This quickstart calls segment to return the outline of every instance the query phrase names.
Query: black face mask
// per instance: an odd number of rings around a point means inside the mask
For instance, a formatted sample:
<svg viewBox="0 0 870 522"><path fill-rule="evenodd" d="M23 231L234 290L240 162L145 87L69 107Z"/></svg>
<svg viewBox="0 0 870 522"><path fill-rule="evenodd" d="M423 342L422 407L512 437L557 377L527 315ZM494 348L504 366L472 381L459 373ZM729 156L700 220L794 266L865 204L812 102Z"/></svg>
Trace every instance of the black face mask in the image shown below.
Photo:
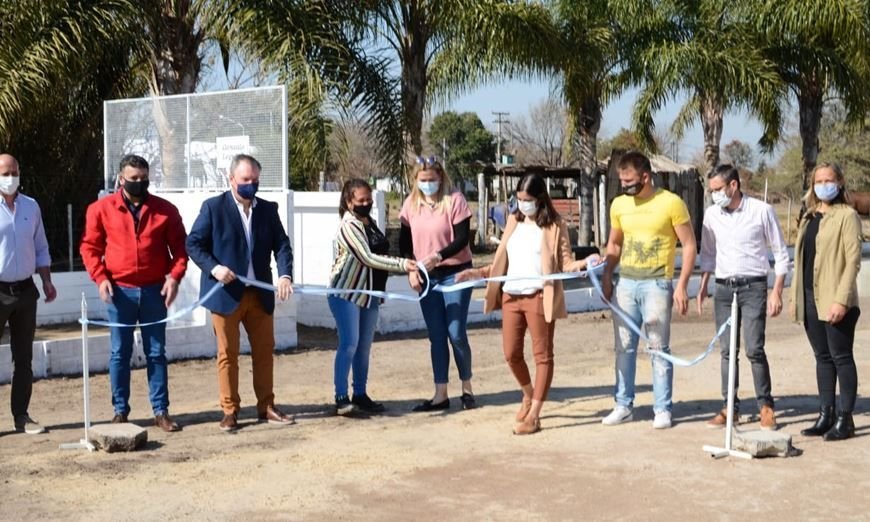
<svg viewBox="0 0 870 522"><path fill-rule="evenodd" d="M367 205L357 205L353 206L353 211L358 217L365 218L369 217L371 211L373 206L371 203Z"/></svg>
<svg viewBox="0 0 870 522"><path fill-rule="evenodd" d="M140 181L133 181L125 179L125 182L123 186L124 190L132 197L137 198L144 196L147 192L149 185L149 180L145 179Z"/></svg>
<svg viewBox="0 0 870 522"><path fill-rule="evenodd" d="M625 194L633 196L638 194L642 190L644 186L642 182L636 182L636 183L629 185L622 186L623 191Z"/></svg>

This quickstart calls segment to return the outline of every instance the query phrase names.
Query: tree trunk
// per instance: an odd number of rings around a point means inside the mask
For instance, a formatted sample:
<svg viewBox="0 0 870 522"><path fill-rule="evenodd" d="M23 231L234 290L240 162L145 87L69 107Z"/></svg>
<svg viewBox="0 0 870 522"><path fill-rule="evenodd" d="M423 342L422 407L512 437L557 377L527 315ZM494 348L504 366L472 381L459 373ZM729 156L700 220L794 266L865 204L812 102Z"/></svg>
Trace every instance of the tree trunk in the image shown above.
<svg viewBox="0 0 870 522"><path fill-rule="evenodd" d="M577 115L577 127L579 135L579 154L581 167L583 172L580 181L580 197L581 201L580 216L580 224L578 232L578 246L587 246L592 243L594 236L593 230L595 209L594 205L595 175L597 171L597 135L601 127L602 109L600 99L596 97L588 97L583 102Z"/></svg>
<svg viewBox="0 0 870 522"><path fill-rule="evenodd" d="M721 101L710 96L702 96L700 114L704 139L704 146L705 170L704 175L705 179L710 175L719 164L720 154L720 147L723 124L724 110L724 105Z"/></svg>
<svg viewBox="0 0 870 522"><path fill-rule="evenodd" d="M167 1L148 17L150 41L149 63L151 71L149 85L152 96L156 96L193 93L197 85L202 63L199 52L204 34L197 27L198 13L191 12L191 1L169 2ZM183 173L185 166L183 162L179 165L178 156L179 145L176 131L166 113L164 101L153 105L153 112L160 138L161 161L163 178L160 182L164 188L186 188L187 182Z"/></svg>
<svg viewBox="0 0 870 522"><path fill-rule="evenodd" d="M406 139L406 145L412 155L422 155L422 135L423 116L425 108L428 79L428 73L426 55L426 49L429 37L425 22L425 15L417 5L410 5L406 21L406 30L402 44L401 102Z"/></svg>
<svg viewBox="0 0 870 522"><path fill-rule="evenodd" d="M817 162L819 151L819 134L822 114L823 100L823 94L821 86L814 73L806 78L806 83L800 87L798 96L799 108L799 130L802 142L802 161L803 165L802 182L802 188L805 193L810 185L810 178Z"/></svg>

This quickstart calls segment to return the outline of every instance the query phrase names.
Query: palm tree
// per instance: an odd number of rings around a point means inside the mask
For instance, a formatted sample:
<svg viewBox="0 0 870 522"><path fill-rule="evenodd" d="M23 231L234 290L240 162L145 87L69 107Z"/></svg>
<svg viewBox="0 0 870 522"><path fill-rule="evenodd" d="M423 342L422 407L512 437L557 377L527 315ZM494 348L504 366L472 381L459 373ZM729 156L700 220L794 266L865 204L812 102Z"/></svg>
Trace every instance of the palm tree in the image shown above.
<svg viewBox="0 0 870 522"><path fill-rule="evenodd" d="M799 113L799 131L802 143L803 190L809 187L809 176L816 164L819 152L819 133L826 97L832 96L838 98L846 113L846 121L855 124L863 124L864 118L870 108L870 0L835 0L813 1L791 0L764 0L745 3L743 8L747 17L764 40L763 54L774 63L781 78L788 86L789 94L797 100Z"/></svg>
<svg viewBox="0 0 870 522"><path fill-rule="evenodd" d="M406 150L415 154L422 153L422 132L423 116L430 104L432 97L445 99L493 78L497 75L532 74L543 71L547 60L546 52L556 34L547 8L538 4L500 0L371 0L362 2L361 27L378 54L398 66L398 84L401 120L405 136Z"/></svg>
<svg viewBox="0 0 870 522"><path fill-rule="evenodd" d="M738 9L718 0L692 0L680 2L650 2L648 13L635 27L625 28L635 35L630 50L642 89L635 104L633 118L636 133L649 148L655 149L653 115L667 102L683 92L689 95L672 126L672 132L678 139L695 119L700 119L704 140L705 174L712 172L719 162L723 118L726 111L743 108L760 119L764 132L758 144L765 150L771 150L779 138L782 125L780 104L786 90L777 73L776 65L762 53L758 38Z"/></svg>
<svg viewBox="0 0 870 522"><path fill-rule="evenodd" d="M597 170L597 139L601 126L603 111L609 101L620 94L626 86L625 60L620 48L624 41L617 17L618 10L612 0L559 0L553 3L553 7L559 30L558 48L549 54L554 60L554 71L558 76L553 89L560 92L568 111L569 134L575 134L583 176L580 181L581 210L578 243L585 246L591 243L595 208L593 208L594 174ZM576 140L570 139L566 142L572 147Z"/></svg>

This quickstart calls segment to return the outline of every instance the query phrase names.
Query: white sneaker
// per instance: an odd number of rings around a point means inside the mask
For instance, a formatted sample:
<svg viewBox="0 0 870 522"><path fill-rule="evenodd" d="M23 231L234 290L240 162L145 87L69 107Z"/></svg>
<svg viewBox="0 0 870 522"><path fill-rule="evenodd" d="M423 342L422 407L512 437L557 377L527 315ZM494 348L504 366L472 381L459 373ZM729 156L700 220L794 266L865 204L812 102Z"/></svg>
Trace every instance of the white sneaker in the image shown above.
<svg viewBox="0 0 870 522"><path fill-rule="evenodd" d="M27 434L40 434L46 431L44 427L43 427L27 415L27 414L18 416L14 422L16 432L24 432Z"/></svg>
<svg viewBox="0 0 870 522"><path fill-rule="evenodd" d="M610 414L602 419L602 424L607 425L617 425L626 422L631 421L633 417L631 408L620 405L617 405Z"/></svg>
<svg viewBox="0 0 870 522"><path fill-rule="evenodd" d="M670 411L663 411L655 414L653 425L653 429L666 429L672 427L672 415Z"/></svg>

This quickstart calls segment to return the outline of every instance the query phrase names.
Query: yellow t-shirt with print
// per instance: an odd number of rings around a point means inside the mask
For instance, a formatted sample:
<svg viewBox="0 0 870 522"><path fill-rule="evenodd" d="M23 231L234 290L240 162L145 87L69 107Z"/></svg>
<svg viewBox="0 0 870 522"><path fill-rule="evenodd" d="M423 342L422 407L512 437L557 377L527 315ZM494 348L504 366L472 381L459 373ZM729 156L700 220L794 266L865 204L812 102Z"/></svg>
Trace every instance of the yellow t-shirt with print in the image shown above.
<svg viewBox="0 0 870 522"><path fill-rule="evenodd" d="M613 200L610 211L611 227L622 230L624 236L620 261L620 276L632 279L640 279L673 278L676 253L676 236L675 227L690 221L687 205L674 193L658 188L652 198L642 199L627 195L620 195Z"/></svg>

